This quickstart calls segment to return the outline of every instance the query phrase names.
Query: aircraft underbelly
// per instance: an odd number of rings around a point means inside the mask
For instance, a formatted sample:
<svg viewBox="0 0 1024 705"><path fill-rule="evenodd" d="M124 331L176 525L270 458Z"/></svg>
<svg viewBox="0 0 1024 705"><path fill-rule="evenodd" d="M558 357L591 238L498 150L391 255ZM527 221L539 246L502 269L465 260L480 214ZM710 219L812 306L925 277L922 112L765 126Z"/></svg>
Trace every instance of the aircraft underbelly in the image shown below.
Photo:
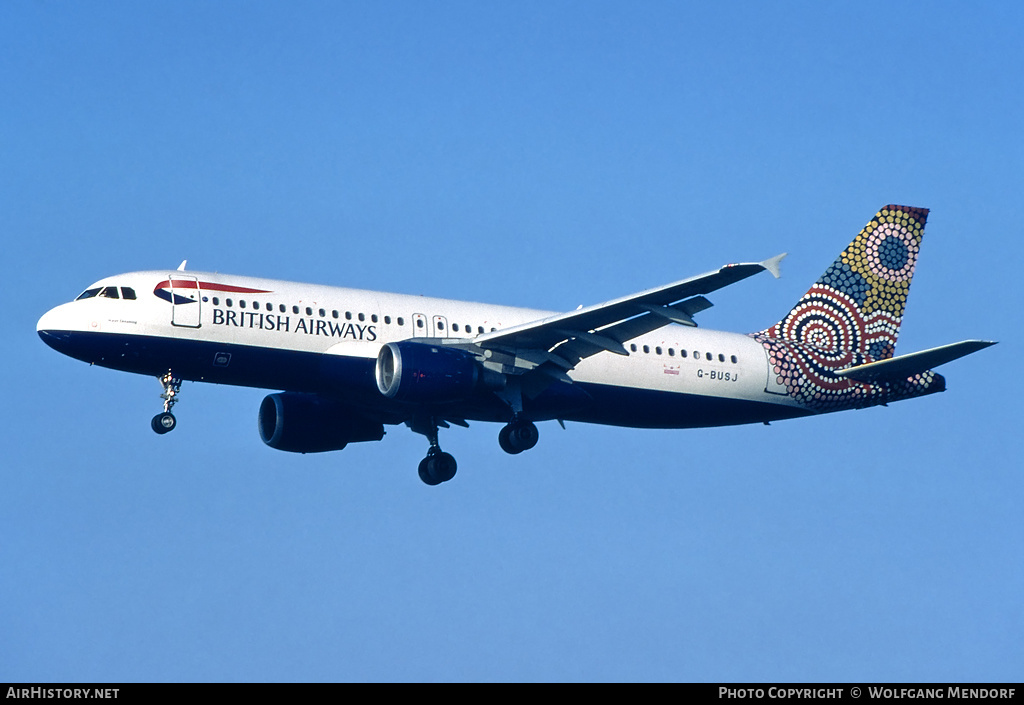
<svg viewBox="0 0 1024 705"><path fill-rule="evenodd" d="M567 416L565 420L640 428L694 428L755 423L799 417L809 413L801 408L777 403L770 399L750 399L601 385L586 384L581 385L593 399L593 404L586 410Z"/></svg>
<svg viewBox="0 0 1024 705"><path fill-rule="evenodd" d="M357 407L402 415L403 408L379 394L374 377L375 359L187 338L64 331L62 351L87 362L129 372L158 376L171 369L184 380L333 395ZM534 398L523 401L526 413L535 420L553 419L652 428L684 428L749 423L804 415L801 409L776 403L756 387L742 384L747 376L764 379L754 366L728 363L722 372L705 359L676 374L665 375L657 365L645 373L658 385L634 386L588 380L572 384L556 383ZM441 416L470 420L506 422L508 409L492 392L482 391L463 401L436 406L432 411ZM633 360L638 368L643 361Z"/></svg>

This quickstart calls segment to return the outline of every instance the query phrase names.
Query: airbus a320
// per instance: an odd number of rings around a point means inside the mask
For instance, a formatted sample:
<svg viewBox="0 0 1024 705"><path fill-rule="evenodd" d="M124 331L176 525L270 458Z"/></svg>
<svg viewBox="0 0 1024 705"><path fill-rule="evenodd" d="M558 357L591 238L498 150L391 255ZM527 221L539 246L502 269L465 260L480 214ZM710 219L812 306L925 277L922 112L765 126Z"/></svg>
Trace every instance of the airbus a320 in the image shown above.
<svg viewBox="0 0 1024 705"><path fill-rule="evenodd" d="M677 429L760 423L883 404L944 391L945 379L930 369L993 344L973 339L901 356L893 356L929 211L890 204L879 211L779 323L748 334L699 329L693 317L713 305L704 295L766 270L778 278L781 255L756 263L729 264L713 272L564 313L186 270L184 261L178 269L127 273L99 280L74 300L44 313L36 328L43 341L57 351L95 365L159 378L164 408L152 419L152 430L164 435L178 424L172 412L184 379L276 390L262 401L257 419L260 436L273 449L302 453L342 450L349 443L382 440L387 426L404 424L427 439L430 448L417 469L423 482L433 486L454 478L457 461L439 447L439 429L474 421L502 423L497 442L506 453L519 454L538 444L537 422L555 420L631 427Z"/></svg>

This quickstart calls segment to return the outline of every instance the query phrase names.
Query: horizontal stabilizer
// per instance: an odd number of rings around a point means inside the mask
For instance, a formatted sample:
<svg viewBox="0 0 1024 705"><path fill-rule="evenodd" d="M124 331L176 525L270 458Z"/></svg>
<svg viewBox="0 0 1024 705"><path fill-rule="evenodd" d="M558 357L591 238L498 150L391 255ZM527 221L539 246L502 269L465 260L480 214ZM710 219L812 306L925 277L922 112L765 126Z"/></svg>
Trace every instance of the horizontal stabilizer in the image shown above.
<svg viewBox="0 0 1024 705"><path fill-rule="evenodd" d="M967 340L918 352L853 367L835 372L836 376L847 378L862 382L875 382L893 380L903 380L941 365L995 344L995 341Z"/></svg>

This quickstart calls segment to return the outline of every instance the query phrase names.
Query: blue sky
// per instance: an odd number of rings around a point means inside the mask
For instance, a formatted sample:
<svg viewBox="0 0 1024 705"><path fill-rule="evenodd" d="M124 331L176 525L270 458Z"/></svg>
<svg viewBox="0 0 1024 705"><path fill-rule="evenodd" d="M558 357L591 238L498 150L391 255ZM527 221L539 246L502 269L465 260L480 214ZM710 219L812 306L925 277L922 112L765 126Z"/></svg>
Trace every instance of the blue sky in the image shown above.
<svg viewBox="0 0 1024 705"><path fill-rule="evenodd" d="M0 223L11 281L5 310L0 520L0 681L392 680L1020 681L1024 624L1024 482L1019 461L1022 213L1024 12L1020 3L833 3L373 2L61 3L13 1L0 4ZM148 427L160 404L157 381L84 365L47 349L34 334L38 316L110 273L190 264L191 268L566 310L742 261L789 252L780 281L762 275L715 294L702 326L755 331L779 319L879 207L889 202L932 208L898 351L908 352L967 338L999 339L1000 345L944 367L947 393L891 406L763 426L691 431L646 431L543 423L538 448L517 457L499 451L496 425L444 431L441 444L460 461L456 481L428 489L415 476L425 441L403 427L339 453L299 456L272 451L259 441L255 422L262 391L185 383L175 433L158 438Z"/></svg>

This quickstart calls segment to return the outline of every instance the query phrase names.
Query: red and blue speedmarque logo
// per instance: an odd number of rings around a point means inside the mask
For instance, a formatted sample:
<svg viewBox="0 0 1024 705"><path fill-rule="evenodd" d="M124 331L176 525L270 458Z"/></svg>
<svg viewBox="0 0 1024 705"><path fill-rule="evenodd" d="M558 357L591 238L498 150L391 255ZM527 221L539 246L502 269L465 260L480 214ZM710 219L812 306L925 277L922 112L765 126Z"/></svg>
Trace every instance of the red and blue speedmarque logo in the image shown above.
<svg viewBox="0 0 1024 705"><path fill-rule="evenodd" d="M199 281L193 278L172 278L158 283L154 289L153 294L161 299L176 305L194 303L198 303L198 297L194 298L182 293L192 290L197 292L206 291L229 293L252 294L272 293L272 291L223 284Z"/></svg>

